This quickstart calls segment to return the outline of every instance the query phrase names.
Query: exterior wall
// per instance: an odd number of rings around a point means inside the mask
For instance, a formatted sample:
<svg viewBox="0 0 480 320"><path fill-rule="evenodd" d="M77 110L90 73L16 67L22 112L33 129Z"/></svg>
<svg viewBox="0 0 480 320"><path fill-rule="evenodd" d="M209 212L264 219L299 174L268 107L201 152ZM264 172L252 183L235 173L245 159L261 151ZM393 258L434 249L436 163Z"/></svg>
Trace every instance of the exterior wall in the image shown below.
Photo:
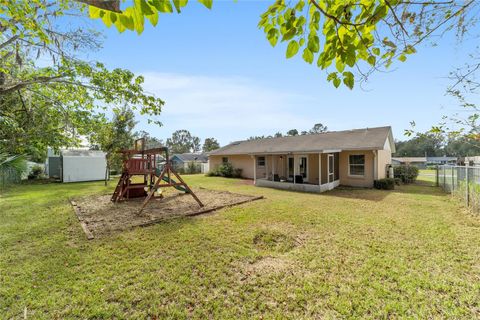
<svg viewBox="0 0 480 320"><path fill-rule="evenodd" d="M339 159L339 166L340 184L342 185L356 187L373 187L374 175L374 155L373 151L369 150L365 150L363 151L346 151L340 152ZM349 155L365 155L365 171L364 176L360 177L352 176L349 175Z"/></svg>
<svg viewBox="0 0 480 320"><path fill-rule="evenodd" d="M242 169L242 177L244 178L253 179L253 158L249 155L242 155L222 156L210 155L209 158L209 166L210 170L215 168L222 164L222 158L227 157L229 162L236 168ZM258 177L258 172L257 175Z"/></svg>
<svg viewBox="0 0 480 320"><path fill-rule="evenodd" d="M391 150L378 150L377 157L378 179L386 178L387 176L387 165L393 164L392 163Z"/></svg>
<svg viewBox="0 0 480 320"><path fill-rule="evenodd" d="M62 161L63 165L63 170L62 174L63 178L63 182L71 182L88 181L103 180L105 179L106 165L106 157L72 157L64 156Z"/></svg>

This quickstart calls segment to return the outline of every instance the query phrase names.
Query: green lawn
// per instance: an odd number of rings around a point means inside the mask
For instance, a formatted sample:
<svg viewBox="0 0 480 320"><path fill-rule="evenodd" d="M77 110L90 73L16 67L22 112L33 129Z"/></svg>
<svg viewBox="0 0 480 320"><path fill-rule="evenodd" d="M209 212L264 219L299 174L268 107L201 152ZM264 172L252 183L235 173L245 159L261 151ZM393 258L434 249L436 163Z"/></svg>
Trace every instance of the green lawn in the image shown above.
<svg viewBox="0 0 480 320"><path fill-rule="evenodd" d="M193 185L242 193L264 195L266 199L202 216L172 220L149 227L135 229L104 238L87 241L67 201L69 197L110 191L115 183L106 188L100 183L29 185L16 188L0 197L0 319L23 318L25 310L29 319L194 318L316 318L480 318L480 219L465 212L456 201L436 188L424 185L402 186L393 191L365 190L337 190L319 195L298 193L253 187L240 180L205 177L198 175L185 178Z"/></svg>

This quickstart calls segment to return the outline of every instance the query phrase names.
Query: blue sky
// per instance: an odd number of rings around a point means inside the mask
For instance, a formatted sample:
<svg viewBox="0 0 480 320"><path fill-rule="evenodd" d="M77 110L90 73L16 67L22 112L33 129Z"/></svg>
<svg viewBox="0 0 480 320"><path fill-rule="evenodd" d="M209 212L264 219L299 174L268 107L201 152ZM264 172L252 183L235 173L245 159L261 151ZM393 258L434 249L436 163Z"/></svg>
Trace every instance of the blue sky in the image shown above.
<svg viewBox="0 0 480 320"><path fill-rule="evenodd" d="M123 67L146 77L145 87L148 91L165 100L166 104L159 119L164 125L160 128L147 124L144 118L139 117L138 129L146 130L158 138L165 139L175 130L186 129L203 139L214 136L223 145L235 140L244 139L254 135L267 135L292 129L307 130L320 121L333 130L392 125L396 139L406 139L403 135L404 130L410 128L410 121L415 120L418 130L425 130L439 121L444 114L450 115L459 110L456 101L444 94L449 81L444 77L463 60L470 49L457 46L454 36L439 40L438 47L424 46L404 63L396 63L388 73L377 73L361 88L358 84L353 91L345 88L336 89L327 83L325 73L314 66L305 64L300 56L287 60L283 45L272 48L266 40L262 31L257 28L258 18L268 5L269 1L214 1L213 9L209 10L194 2L188 5L180 15L161 15L159 23L154 29L149 24L140 36L132 32L119 33L98 23L98 27L104 31L105 37L103 48L88 58L105 62L109 67Z"/></svg>

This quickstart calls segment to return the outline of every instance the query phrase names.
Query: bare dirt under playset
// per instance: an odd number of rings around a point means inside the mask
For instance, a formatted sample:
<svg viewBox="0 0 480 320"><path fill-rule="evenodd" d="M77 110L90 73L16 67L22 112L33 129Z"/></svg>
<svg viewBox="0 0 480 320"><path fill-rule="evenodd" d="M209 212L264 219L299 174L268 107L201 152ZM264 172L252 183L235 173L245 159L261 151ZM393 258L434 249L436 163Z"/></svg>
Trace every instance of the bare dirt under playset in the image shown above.
<svg viewBox="0 0 480 320"><path fill-rule="evenodd" d="M238 194L222 191L216 191L204 189L196 189L195 193L201 200L204 206L200 208L195 200L187 194L173 192L167 195L163 199L158 198L150 201L148 206L139 214L139 210L142 204L143 199L139 198L115 203L111 201L111 195L95 195L72 199L72 203L76 214L89 240L94 238L135 227L152 225L173 218L193 216L207 213L224 208L260 199L263 197Z"/></svg>

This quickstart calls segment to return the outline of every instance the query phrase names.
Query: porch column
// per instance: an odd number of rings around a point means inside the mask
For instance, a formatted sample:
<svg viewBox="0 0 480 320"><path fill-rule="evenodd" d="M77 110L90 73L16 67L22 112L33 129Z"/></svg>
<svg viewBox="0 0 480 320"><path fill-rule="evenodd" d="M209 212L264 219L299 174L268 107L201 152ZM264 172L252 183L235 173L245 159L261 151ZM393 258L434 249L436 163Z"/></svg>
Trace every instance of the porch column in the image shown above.
<svg viewBox="0 0 480 320"><path fill-rule="evenodd" d="M319 185L323 184L321 182L321 178L322 176L321 171L322 167L321 166L321 161L322 155L323 154L319 153L319 164L318 162L319 168Z"/></svg>
<svg viewBox="0 0 480 320"><path fill-rule="evenodd" d="M378 166L377 151L375 150L373 150L374 157L373 164L374 162L373 174L373 178L374 180L378 179Z"/></svg>
<svg viewBox="0 0 480 320"><path fill-rule="evenodd" d="M293 155L293 182L295 185L296 181L296 157L297 156Z"/></svg>
<svg viewBox="0 0 480 320"><path fill-rule="evenodd" d="M275 164L274 155L271 156L272 160L272 181L274 181L275 169Z"/></svg>
<svg viewBox="0 0 480 320"><path fill-rule="evenodd" d="M253 155L252 157L253 161L253 169L254 169L253 171L254 175L253 173L254 177L254 184L256 184L256 156Z"/></svg>
<svg viewBox="0 0 480 320"><path fill-rule="evenodd" d="M265 179L268 180L268 173L269 175L268 166L268 157L266 154L264 158L265 160Z"/></svg>

